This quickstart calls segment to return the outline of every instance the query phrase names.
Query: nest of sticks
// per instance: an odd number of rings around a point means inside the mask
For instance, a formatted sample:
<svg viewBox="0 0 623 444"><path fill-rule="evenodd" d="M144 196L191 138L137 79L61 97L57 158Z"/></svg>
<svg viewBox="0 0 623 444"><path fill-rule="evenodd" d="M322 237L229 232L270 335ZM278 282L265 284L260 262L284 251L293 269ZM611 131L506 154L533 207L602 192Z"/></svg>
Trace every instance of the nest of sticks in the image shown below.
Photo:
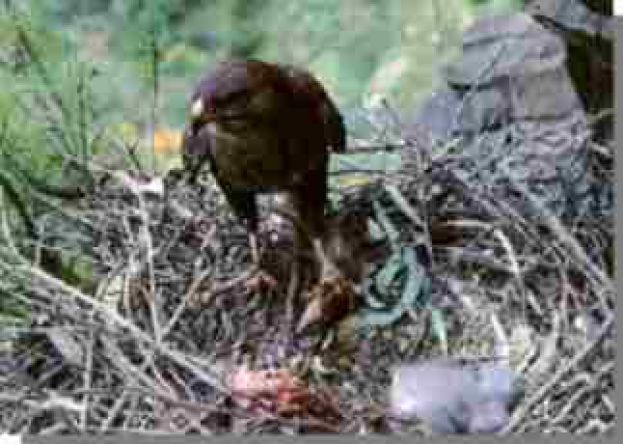
<svg viewBox="0 0 623 444"><path fill-rule="evenodd" d="M414 248L431 284L422 308L409 309L388 325L355 325L365 300L349 307L346 319L297 335L294 326L306 306L306 295L319 291L312 280L301 277L294 299L289 292L292 258L291 238L265 223L261 238L264 261L277 281L275 287L248 286L254 275L245 229L235 218L209 174L194 188L179 180L123 171L101 171L102 179L85 199L69 207L51 200L39 224L46 245L76 255L89 271L90 280L73 283L51 274L21 252L5 219L0 257L1 290L18 296L29 309L29 324L15 329L10 341L4 338L0 364L0 430L16 433L102 433L116 431L218 434L223 433L388 432L385 414L392 367L402 362L437 356L490 358L503 349L512 367L526 378L526 389L505 433L532 431L590 433L609 431L614 427L614 288L609 261L613 243L613 219L562 220L519 185L511 191L532 205L532 213L518 212L503 193L454 172L469 164L469 153L447 155L403 140L403 167L390 175L382 171L359 172L367 181L334 189L334 216L355 212L381 233L364 254L357 253L361 278L353 288L366 287L398 247ZM263 205L263 220L270 220L270 204Z"/></svg>

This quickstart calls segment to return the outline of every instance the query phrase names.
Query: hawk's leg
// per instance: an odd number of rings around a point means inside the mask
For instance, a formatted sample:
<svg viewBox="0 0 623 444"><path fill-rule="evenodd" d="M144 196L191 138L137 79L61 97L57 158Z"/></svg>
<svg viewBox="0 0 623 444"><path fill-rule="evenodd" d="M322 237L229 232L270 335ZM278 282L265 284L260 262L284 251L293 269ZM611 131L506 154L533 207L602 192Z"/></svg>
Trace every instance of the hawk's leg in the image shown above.
<svg viewBox="0 0 623 444"><path fill-rule="evenodd" d="M277 284L275 279L261 267L261 259L257 234L258 232L258 215L257 204L255 198L255 192L247 190L238 189L225 185L220 185L229 203L237 216L245 221L252 262L258 272L247 282L247 287L251 289L257 289L265 287L274 288Z"/></svg>
<svg viewBox="0 0 623 444"><path fill-rule="evenodd" d="M311 242L314 254L320 266L320 280L326 280L339 276L341 274L338 268L328 255L323 243L323 237L325 230L325 217L324 213L327 191L326 174L311 174L304 186L299 187L296 193L292 193L292 201L301 223L307 233L303 233ZM299 241L299 245L304 242Z"/></svg>

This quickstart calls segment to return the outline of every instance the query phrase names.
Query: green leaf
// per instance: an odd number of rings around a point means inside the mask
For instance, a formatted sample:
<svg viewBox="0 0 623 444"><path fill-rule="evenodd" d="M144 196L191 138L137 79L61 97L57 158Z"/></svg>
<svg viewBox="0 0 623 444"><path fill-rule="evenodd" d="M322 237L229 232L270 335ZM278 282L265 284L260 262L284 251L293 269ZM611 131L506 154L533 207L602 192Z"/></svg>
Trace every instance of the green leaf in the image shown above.
<svg viewBox="0 0 623 444"><path fill-rule="evenodd" d="M364 153L332 154L330 158L329 171L333 173L338 172L346 172L339 175L330 177L330 182L332 187L344 187L363 186L372 182L375 177L371 172L385 173L398 170L402 162L400 155L393 153L388 153L380 152L378 153Z"/></svg>
<svg viewBox="0 0 623 444"><path fill-rule="evenodd" d="M392 254L383 267L377 274L375 280L377 289L381 294L385 295L389 294L393 283L394 283L406 266L403 261L402 254L399 250Z"/></svg>
<svg viewBox="0 0 623 444"><path fill-rule="evenodd" d="M375 153L359 153L337 154L331 154L329 171L334 172L357 169L366 171L371 170L382 172L386 172L399 169L401 167L402 161L400 154L394 153L379 152Z"/></svg>
<svg viewBox="0 0 623 444"><path fill-rule="evenodd" d="M431 316L433 333L441 345L442 350L446 353L448 349L447 331L445 322L441 310L437 309L431 309Z"/></svg>
<svg viewBox="0 0 623 444"><path fill-rule="evenodd" d="M370 279L364 286L364 297L370 308L363 310L361 316L361 326L387 326L399 320L406 311L424 306L428 303L431 290L430 281L423 266L417 261L417 257L413 248L409 246L405 246L393 254L376 276L374 282L380 295L388 296L391 291L391 286L399 279L406 269L406 279L400 295L400 299L390 306L386 303L381 302L372 295L372 283Z"/></svg>
<svg viewBox="0 0 623 444"><path fill-rule="evenodd" d="M374 309L382 309L387 308L387 304L385 302L381 301L375 297L375 280L371 278L366 278L363 283L362 290L363 296L365 301L368 306Z"/></svg>
<svg viewBox="0 0 623 444"><path fill-rule="evenodd" d="M396 251L399 247L397 243L399 237L399 233L390 220L386 213L383 209L378 201L374 200L372 203L378 220L383 229L387 235L389 241L392 247L392 250Z"/></svg>
<svg viewBox="0 0 623 444"><path fill-rule="evenodd" d="M405 311L411 308L415 308L418 304L418 302L423 283L426 277L422 266L418 262L413 248L408 248L403 248L403 255L408 271L408 277L401 296L401 304Z"/></svg>
<svg viewBox="0 0 623 444"><path fill-rule="evenodd" d="M370 238L373 242L378 242L383 240L387 237L385 233L381 228L376 222L369 218L367 221L368 223L368 231Z"/></svg>

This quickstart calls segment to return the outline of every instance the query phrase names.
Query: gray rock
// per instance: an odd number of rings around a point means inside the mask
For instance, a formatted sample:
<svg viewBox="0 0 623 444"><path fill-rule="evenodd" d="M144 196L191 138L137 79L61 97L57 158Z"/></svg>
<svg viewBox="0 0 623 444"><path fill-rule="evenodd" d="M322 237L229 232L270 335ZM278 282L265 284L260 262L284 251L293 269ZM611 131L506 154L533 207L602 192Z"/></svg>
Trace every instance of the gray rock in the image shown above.
<svg viewBox="0 0 623 444"><path fill-rule="evenodd" d="M607 184L596 184L588 172L588 143L592 134L582 101L577 93L567 68L567 55L565 42L561 36L543 26L526 13L483 17L464 33L462 56L446 67L443 73L446 83L420 110L414 126L426 128L435 140L445 141L456 138L465 158L473 161L462 171L455 171L466 179L489 185L504 200L515 194L508 185L519 184L538 196L545 205L559 217L573 217L585 214L601 216L612 211L612 194ZM519 196L513 204L522 213L534 213L535 208ZM405 149L404 157L411 154Z"/></svg>
<svg viewBox="0 0 623 444"><path fill-rule="evenodd" d="M530 14L539 22L563 38L569 55L567 66L571 77L587 112L593 115L613 108L614 86L614 71L613 48L616 18L612 16L612 2L608 0L527 0L525 4L525 11ZM602 118L593 125L594 136L600 141L613 140L613 116Z"/></svg>
<svg viewBox="0 0 623 444"><path fill-rule="evenodd" d="M465 32L462 57L444 69L444 76L448 85L458 92L463 105L458 108L458 132L471 134L493 129L519 121L542 119L561 119L583 108L566 70L566 55L563 39L548 31L526 14L519 13L507 16L494 16L481 19Z"/></svg>

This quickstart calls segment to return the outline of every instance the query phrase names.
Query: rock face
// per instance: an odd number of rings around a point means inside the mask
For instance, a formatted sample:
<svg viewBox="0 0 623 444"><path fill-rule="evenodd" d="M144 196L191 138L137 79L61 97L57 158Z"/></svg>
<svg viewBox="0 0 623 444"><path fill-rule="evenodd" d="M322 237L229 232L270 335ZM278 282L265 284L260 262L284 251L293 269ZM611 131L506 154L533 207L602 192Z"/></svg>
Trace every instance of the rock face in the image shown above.
<svg viewBox="0 0 623 444"><path fill-rule="evenodd" d="M509 180L526 187L559 216L573 216L587 214L601 214L612 206L611 193L594 187L587 171L588 161L587 143L592 136L582 99L577 93L567 67L567 54L565 42L559 34L549 30L524 12L510 15L486 17L480 20L465 32L463 40L463 55L442 72L447 86L436 93L420 111L416 123L421 127L428 127L434 139L442 141L458 138L461 149L466 150L479 166L465 171L470 177L496 189ZM520 209L523 203L519 200L516 204Z"/></svg>
<svg viewBox="0 0 623 444"><path fill-rule="evenodd" d="M441 93L455 114L455 122L448 129L453 133L472 135L486 131L493 131L510 124L520 122L569 118L575 114L580 118L582 114L581 104L565 68L565 43L557 36L547 31L524 13L505 17L486 17L465 32L463 43L463 56L445 69L444 76L449 88ZM421 116L426 119L424 112Z"/></svg>
<svg viewBox="0 0 623 444"><path fill-rule="evenodd" d="M570 75L588 113L595 114L613 107L614 80L613 45L615 34L615 19L612 15L612 1L608 0L525 0L525 11L530 14L539 22L560 34L564 39L568 54L567 65ZM609 117L600 119L593 128L596 138L602 141L613 138L613 118L611 114Z"/></svg>

